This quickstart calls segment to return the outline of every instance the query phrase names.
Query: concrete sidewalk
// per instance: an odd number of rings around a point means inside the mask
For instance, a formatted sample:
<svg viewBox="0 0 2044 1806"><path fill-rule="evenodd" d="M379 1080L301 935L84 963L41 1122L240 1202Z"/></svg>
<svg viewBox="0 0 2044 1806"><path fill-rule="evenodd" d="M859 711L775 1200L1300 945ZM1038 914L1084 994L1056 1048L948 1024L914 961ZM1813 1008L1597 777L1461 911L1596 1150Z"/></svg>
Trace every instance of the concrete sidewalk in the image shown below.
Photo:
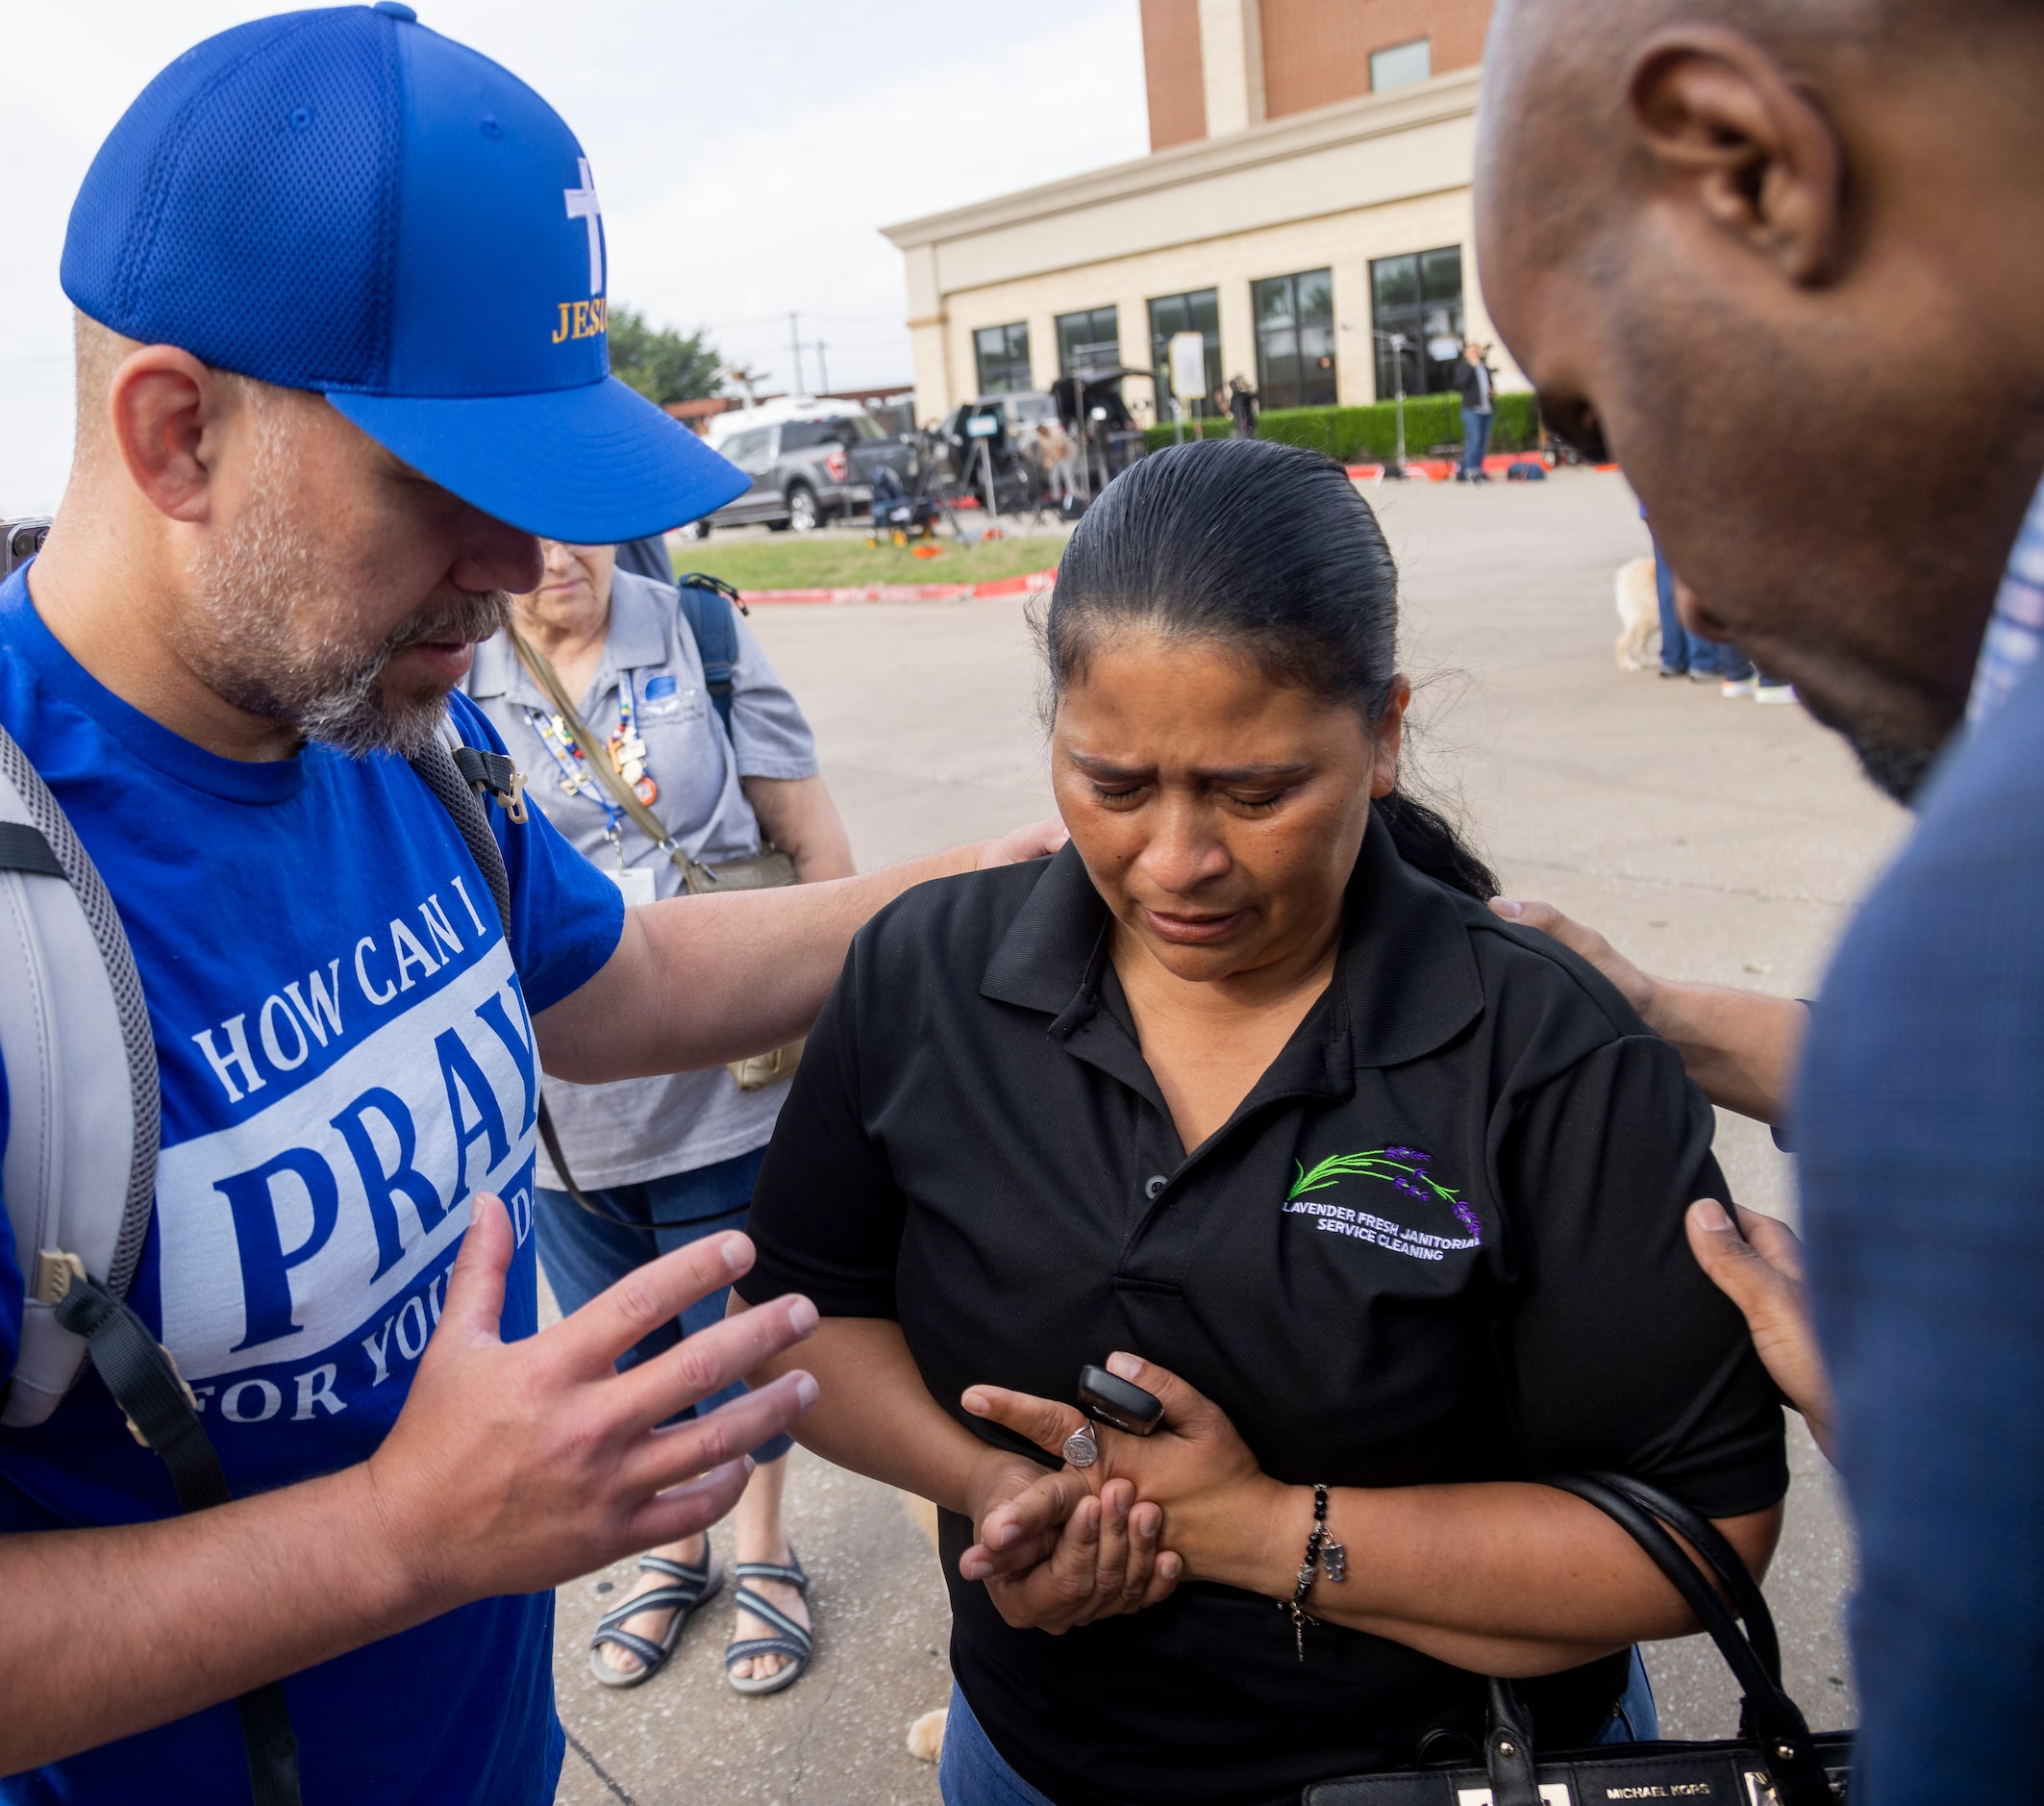
<svg viewBox="0 0 2044 1806"><path fill-rule="evenodd" d="M1813 995L1830 944L1906 819L1865 786L1844 747L1802 714L1614 669L1612 573L1648 541L1620 478L1567 470L1542 486L1384 486L1371 490L1405 572L1407 667L1417 683L1415 763L1465 815L1514 894L1554 900L1658 970L1789 994ZM586 1639L627 1566L561 1590L556 1687L571 1743L559 1798L574 1804L935 1802L935 1773L903 1748L908 1724L945 1697L947 1613L934 1556L896 1494L797 1453L790 1492L792 1536L815 1584L819 1644L815 1666L789 1693L749 1701L724 1686L720 1660L732 1617L720 1599L691 1624L670 1668L643 1689L611 1693L588 1678ZM1018 605L1005 602L755 609L751 624L810 713L860 863L868 867L1048 814L1033 646ZM1830 1473L1792 1417L1794 1490L1768 1592L1781 1623L1788 1686L1814 1723L1828 1729L1855 1719L1838 1617L1851 1559ZM1733 1728L1737 1701L1712 1651L1695 1641L1653 1646L1648 1656L1668 1735L1721 1736ZM1735 1196L1758 1209L1794 1217L1788 1164L1756 1124L1721 1117L1718 1150Z"/></svg>

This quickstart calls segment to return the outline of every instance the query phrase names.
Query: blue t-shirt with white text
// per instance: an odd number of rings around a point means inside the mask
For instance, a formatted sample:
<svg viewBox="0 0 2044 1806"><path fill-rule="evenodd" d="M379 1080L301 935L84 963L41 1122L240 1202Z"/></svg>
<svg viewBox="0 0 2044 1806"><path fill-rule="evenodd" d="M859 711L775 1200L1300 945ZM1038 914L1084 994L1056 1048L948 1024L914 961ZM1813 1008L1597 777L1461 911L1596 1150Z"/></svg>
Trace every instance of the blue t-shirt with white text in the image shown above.
<svg viewBox="0 0 2044 1806"><path fill-rule="evenodd" d="M162 1129L155 1217L129 1299L178 1360L237 1497L360 1463L388 1432L443 1302L447 1275L477 1191L504 1196L518 1239L503 1317L507 1339L535 1331L537 1287L531 1216L537 1076L531 1017L586 983L611 955L622 929L621 893L534 814L522 830L489 810L511 880L512 926L509 947L486 883L449 815L402 759L352 760L317 745L284 763L243 764L211 754L149 719L96 683L47 630L18 571L0 586L0 715L63 806L119 907L147 997L162 1073ZM486 1599L284 1680L309 1806L367 1802L549 1802L563 1747L551 1693L552 1595ZM137 1443L90 1367L46 1424L0 1431L0 1534L142 1521L176 1513L167 1468ZM238 1718L231 1702L0 1783L0 1801L246 1801L248 1783ZM12 1368L19 1326L16 1297L0 1314L0 1377ZM452 704L467 740L498 746L482 715L459 695ZM105 1600L79 1600L76 1635L121 1602L115 1574ZM13 1272L16 1256L0 1215L0 1278Z"/></svg>

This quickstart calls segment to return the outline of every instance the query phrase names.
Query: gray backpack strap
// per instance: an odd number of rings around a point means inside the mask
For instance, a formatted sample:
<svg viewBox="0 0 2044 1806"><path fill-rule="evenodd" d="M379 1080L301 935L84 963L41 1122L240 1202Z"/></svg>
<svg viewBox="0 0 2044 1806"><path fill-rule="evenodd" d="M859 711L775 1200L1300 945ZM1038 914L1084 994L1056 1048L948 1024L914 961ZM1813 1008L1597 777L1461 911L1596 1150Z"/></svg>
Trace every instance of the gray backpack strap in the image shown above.
<svg viewBox="0 0 2044 1806"><path fill-rule="evenodd" d="M447 811L482 872L502 923L509 949L511 933L511 892L503 854L490 828L483 797L487 795L505 809L510 819L521 824L529 818L522 795L524 781L507 755L473 748L462 741L451 718L428 747L409 761L424 784ZM584 1211L607 1221L618 1220L588 1198L574 1181L542 1091L536 1104L536 1126L549 1159L568 1197Z"/></svg>
<svg viewBox="0 0 2044 1806"><path fill-rule="evenodd" d="M0 817L10 857L0 858L0 1054L9 1083L10 1127L0 1176L20 1267L28 1286L19 1353L0 1416L0 1426L24 1426L44 1421L81 1371L86 1341L58 1322L56 1305L74 1267L117 1300L125 1297L143 1245L153 1209L159 1127L158 1072L153 1036L135 962L112 899L68 820L18 744L0 728Z"/></svg>
<svg viewBox="0 0 2044 1806"><path fill-rule="evenodd" d="M161 1108L155 1043L137 970L112 898L67 819L18 743L0 727L0 1054L9 1089L9 1129L0 1178L19 1266L27 1283L21 1343L0 1416L0 1427L28 1427L46 1420L89 1357L137 1439L163 1459L184 1513L226 1502L229 1489L189 1391L166 1352L125 1301L153 1214ZM272 1682L237 1698L255 1806L301 1806L297 1747L281 1689Z"/></svg>

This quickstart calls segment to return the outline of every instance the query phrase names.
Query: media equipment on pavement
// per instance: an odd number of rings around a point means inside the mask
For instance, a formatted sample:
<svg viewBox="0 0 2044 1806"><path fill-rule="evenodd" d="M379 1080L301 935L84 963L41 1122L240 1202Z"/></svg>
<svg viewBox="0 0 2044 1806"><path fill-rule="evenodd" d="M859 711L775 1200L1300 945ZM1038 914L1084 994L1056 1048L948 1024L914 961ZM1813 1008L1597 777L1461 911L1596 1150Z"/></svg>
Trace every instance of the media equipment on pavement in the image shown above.
<svg viewBox="0 0 2044 1806"><path fill-rule="evenodd" d="M0 578L4 578L36 555L41 547L51 524L49 517L23 517L0 521Z"/></svg>

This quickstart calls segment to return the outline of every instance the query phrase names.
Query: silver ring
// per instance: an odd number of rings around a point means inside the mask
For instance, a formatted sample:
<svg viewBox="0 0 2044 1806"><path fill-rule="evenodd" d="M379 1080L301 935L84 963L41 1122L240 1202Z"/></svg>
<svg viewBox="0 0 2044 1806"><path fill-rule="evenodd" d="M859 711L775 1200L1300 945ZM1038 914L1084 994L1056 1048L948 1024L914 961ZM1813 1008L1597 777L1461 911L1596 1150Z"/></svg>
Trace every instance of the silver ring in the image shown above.
<svg viewBox="0 0 2044 1806"><path fill-rule="evenodd" d="M1083 1469L1093 1466L1099 1458L1098 1445L1090 1423L1085 1423L1068 1437L1063 1443L1062 1452L1065 1459L1072 1467Z"/></svg>

